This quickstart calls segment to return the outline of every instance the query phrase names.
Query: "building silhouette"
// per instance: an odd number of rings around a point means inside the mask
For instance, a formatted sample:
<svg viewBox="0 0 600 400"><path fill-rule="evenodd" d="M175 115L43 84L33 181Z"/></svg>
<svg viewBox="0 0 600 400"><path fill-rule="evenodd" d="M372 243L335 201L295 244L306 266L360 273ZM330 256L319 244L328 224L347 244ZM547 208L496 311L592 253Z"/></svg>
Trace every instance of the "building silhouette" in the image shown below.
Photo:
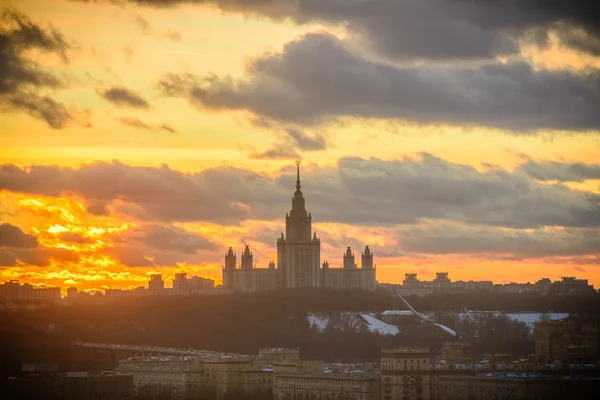
<svg viewBox="0 0 600 400"><path fill-rule="evenodd" d="M375 290L376 282L376 267L373 262L373 254L367 245L361 256L361 267L356 266L355 256L349 246L343 256L343 268L330 268L328 261L320 262L320 250L321 242L316 233L312 229L312 214L306 210L305 199L301 190L300 175L300 162L296 161L297 173L296 189L292 198L292 207L290 212L286 214L286 229L277 240L277 265L272 260L267 268L255 268L253 261L253 254L247 245L241 256L241 265L237 267L237 256L231 246L225 255L225 264L223 268L223 288L247 291L268 290L278 288L318 288Z"/></svg>

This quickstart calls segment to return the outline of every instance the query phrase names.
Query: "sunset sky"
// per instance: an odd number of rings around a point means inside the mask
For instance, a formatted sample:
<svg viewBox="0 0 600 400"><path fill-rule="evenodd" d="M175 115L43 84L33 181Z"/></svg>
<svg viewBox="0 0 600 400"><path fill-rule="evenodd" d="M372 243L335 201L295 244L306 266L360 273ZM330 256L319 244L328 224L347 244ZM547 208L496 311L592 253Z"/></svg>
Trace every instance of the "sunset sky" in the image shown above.
<svg viewBox="0 0 600 400"><path fill-rule="evenodd" d="M276 238L283 229L295 185L295 159L301 159L302 189L322 246L322 260L339 267L346 245L359 253L367 244L374 250L378 282L400 282L408 271L430 280L438 270L448 272L453 280L492 280L497 283L578 276L600 287L600 23L600 6L591 1L311 0L0 0L0 281L14 279L39 285L86 289L127 288L146 284L150 273L161 272L169 283L176 271L220 280L224 253L230 245L240 254L245 243L252 248L258 268L275 259Z"/></svg>

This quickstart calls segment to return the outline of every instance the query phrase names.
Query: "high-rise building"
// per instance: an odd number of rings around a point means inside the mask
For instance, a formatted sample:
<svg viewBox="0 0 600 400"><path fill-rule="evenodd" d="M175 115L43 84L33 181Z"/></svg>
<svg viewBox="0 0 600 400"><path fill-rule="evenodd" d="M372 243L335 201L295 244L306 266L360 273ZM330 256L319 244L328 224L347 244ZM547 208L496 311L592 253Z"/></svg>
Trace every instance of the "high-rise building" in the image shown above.
<svg viewBox="0 0 600 400"><path fill-rule="evenodd" d="M164 293L164 282L161 274L154 274L150 275L150 280L148 283L148 291L150 295L163 295Z"/></svg>
<svg viewBox="0 0 600 400"><path fill-rule="evenodd" d="M223 287L227 289L234 289L247 291L264 290L279 288L319 288L375 290L376 282L376 267L373 261L373 253L367 245L361 256L361 267L355 265L355 256L349 246L343 256L343 268L331 268L326 260L321 266L320 255L320 240L312 229L312 214L306 210L305 199L301 190L300 173L300 162L296 161L297 171L296 189L292 198L292 207L290 212L286 214L286 229L277 240L277 263L270 261L268 268L255 268L253 256L249 246L245 246L241 258L241 264L238 268L236 255L231 246L225 255L225 264L223 268Z"/></svg>
<svg viewBox="0 0 600 400"><path fill-rule="evenodd" d="M430 353L428 349L400 348L394 349L382 349L381 356L381 366L382 400L422 400L435 399L435 386L436 382L430 366Z"/></svg>

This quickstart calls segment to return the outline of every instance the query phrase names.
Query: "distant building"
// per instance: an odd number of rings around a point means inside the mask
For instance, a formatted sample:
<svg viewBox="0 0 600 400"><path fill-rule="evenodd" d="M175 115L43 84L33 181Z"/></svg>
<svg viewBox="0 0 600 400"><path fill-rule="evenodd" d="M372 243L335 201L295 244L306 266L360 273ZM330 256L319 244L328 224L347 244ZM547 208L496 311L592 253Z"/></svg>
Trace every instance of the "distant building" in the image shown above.
<svg viewBox="0 0 600 400"><path fill-rule="evenodd" d="M67 289L67 298L70 299L74 299L77 297L78 293L78 289L75 287L71 287Z"/></svg>
<svg viewBox="0 0 600 400"><path fill-rule="evenodd" d="M584 279L577 279L573 277L562 277L560 281L551 282L548 278L541 279L534 284L513 282L506 284L494 284L490 281L458 281L452 282L447 272L437 272L434 280L430 281L422 281L418 279L416 273L406 273L402 285L399 285L394 289L403 296L423 296L450 294L473 293L532 293L562 295L586 295L595 294L593 286L588 284L588 281Z"/></svg>
<svg viewBox="0 0 600 400"><path fill-rule="evenodd" d="M16 377L0 378L0 391L3 400L31 399L44 400L133 400L133 379L131 375L118 374L111 372L97 372L91 373L85 372L68 372L63 374L51 373L24 374Z"/></svg>
<svg viewBox="0 0 600 400"><path fill-rule="evenodd" d="M0 301L13 300L42 301L49 301L60 300L61 296L60 288L56 287L52 287L38 288L28 283L20 284L18 280L11 280L0 285Z"/></svg>
<svg viewBox="0 0 600 400"><path fill-rule="evenodd" d="M163 295L165 287L164 286L164 282L161 274L151 274L150 279L148 283L148 291L150 295Z"/></svg>
<svg viewBox="0 0 600 400"><path fill-rule="evenodd" d="M437 391L439 400L460 400L464 399L481 400L518 400L535 399L560 400L570 398L576 399L593 398L600 388L600 380L594 379L577 379L545 375L533 373L490 373L473 376L463 375L443 375L438 378Z"/></svg>
<svg viewBox="0 0 600 400"><path fill-rule="evenodd" d="M396 349L383 349L381 353L381 400L388 400L435 399L435 379L431 372L430 363L430 353L428 349L398 348Z"/></svg>
<svg viewBox="0 0 600 400"><path fill-rule="evenodd" d="M576 324L574 320L561 320L559 321L542 321L536 322L534 327L535 349L536 356L541 360L556 360L568 362L576 362L591 359L600 356L600 321L596 320L591 320Z"/></svg>
<svg viewBox="0 0 600 400"><path fill-rule="evenodd" d="M110 372L89 373L87 372L68 372L64 374L64 391L66 400L92 399L113 400L131 400L133 397L133 377L130 375L118 374Z"/></svg>
<svg viewBox="0 0 600 400"><path fill-rule="evenodd" d="M594 294L594 290L593 286L589 284L587 279L577 279L574 277L561 277L561 280L553 283L552 285L551 292L552 293L560 295L577 295Z"/></svg>
<svg viewBox="0 0 600 400"><path fill-rule="evenodd" d="M490 281L463 281L451 282L448 272L437 272L434 280L430 281L420 281L417 277L417 273L409 273L405 274L405 278L402 285L398 286L397 292L403 296L416 296L423 297L433 295L466 293L471 292L491 292L494 284Z"/></svg>
<svg viewBox="0 0 600 400"><path fill-rule="evenodd" d="M452 364L464 364L473 363L474 358L470 351L470 346L468 342L458 341L450 341L452 342L447 342L442 345L442 354L443 358L447 363Z"/></svg>
<svg viewBox="0 0 600 400"><path fill-rule="evenodd" d="M212 358L181 356L143 357L133 357L119 362L118 372L133 376L133 384L134 392L137 396L151 398L168 394L170 399L201 398L221 399L228 392L242 391L261 394L273 394L274 376L278 374L323 374L323 363L319 361L306 361L300 360L296 349L261 349L258 357L220 357L216 356Z"/></svg>
<svg viewBox="0 0 600 400"><path fill-rule="evenodd" d="M319 374L277 374L275 378L273 391L275 400L300 399L322 400L337 399L368 400L380 400L380 383L379 374L369 373L321 373Z"/></svg>
<svg viewBox="0 0 600 400"><path fill-rule="evenodd" d="M286 235L282 232L277 241L277 264L271 260L267 268L255 268L253 260L253 254L247 245L241 256L241 263L238 269L236 255L231 246L225 255L225 264L223 268L223 288L248 291L268 290L278 288L318 288L375 290L376 282L376 267L373 262L373 254L367 245L362 255L361 265L359 269L355 262L355 256L349 246L343 257L343 268L330 268L328 261L320 263L320 240L312 229L312 215L307 212L300 182L299 162L297 162L297 175L296 190L292 199L292 210L286 214Z"/></svg>
<svg viewBox="0 0 600 400"><path fill-rule="evenodd" d="M214 280L195 276L187 280L186 273L176 273L175 278L173 282L172 293L170 294L176 295L180 295L185 296L194 294L198 294L205 290L209 290L214 289L215 284Z"/></svg>

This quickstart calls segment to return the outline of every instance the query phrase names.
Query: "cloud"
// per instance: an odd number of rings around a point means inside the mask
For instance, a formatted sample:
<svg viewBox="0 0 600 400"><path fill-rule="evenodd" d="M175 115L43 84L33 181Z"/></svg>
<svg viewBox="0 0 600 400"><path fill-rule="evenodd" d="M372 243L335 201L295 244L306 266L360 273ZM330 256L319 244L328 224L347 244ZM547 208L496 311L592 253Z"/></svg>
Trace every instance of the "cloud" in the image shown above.
<svg viewBox="0 0 600 400"><path fill-rule="evenodd" d="M302 156L294 149L285 145L277 144L276 145L262 152L255 152L250 154L250 158L255 159L272 159L276 160L283 159L298 159Z"/></svg>
<svg viewBox="0 0 600 400"><path fill-rule="evenodd" d="M82 244L87 244L94 243L97 241L96 240L88 237L84 237L84 236L78 233L70 232L63 232L58 235L58 236L60 240L67 242Z"/></svg>
<svg viewBox="0 0 600 400"><path fill-rule="evenodd" d="M171 133L177 133L177 132L171 125L164 123L162 123L155 126L159 129L161 129Z"/></svg>
<svg viewBox="0 0 600 400"><path fill-rule="evenodd" d="M7 103L12 107L23 111L33 117L44 120L51 129L60 129L66 126L74 117L72 113L64 104L57 102L53 99L47 96L40 96L29 93L20 93L14 95L7 99Z"/></svg>
<svg viewBox="0 0 600 400"><path fill-rule="evenodd" d="M0 247L30 248L36 248L39 246L37 238L35 235L27 234L25 233L18 227L8 223L2 223L0 226Z"/></svg>
<svg viewBox="0 0 600 400"><path fill-rule="evenodd" d="M445 254L464 254L477 255L487 258L493 258L499 256L514 259L537 259L547 257L566 257L595 254L600 254L600 235L596 228L543 228L531 230L524 230L475 226L445 221L440 221L421 224L417 226L405 226L397 229L397 238L400 248L408 253Z"/></svg>
<svg viewBox="0 0 600 400"><path fill-rule="evenodd" d="M55 89L61 87L62 83L52 74L42 69L27 56L27 52L34 49L42 52L54 54L67 61L66 53L68 46L62 35L56 30L43 28L33 22L25 16L11 9L0 7L0 108L9 111L22 111L33 117L44 121L53 129L63 129L74 117L74 113L66 108L68 107L39 92L43 89Z"/></svg>
<svg viewBox="0 0 600 400"><path fill-rule="evenodd" d="M62 262L77 262L79 259L77 253L69 250L58 248L49 248L42 247L35 249L9 248L0 248L0 266L17 266L21 265L44 266L48 266L52 259Z"/></svg>
<svg viewBox="0 0 600 400"><path fill-rule="evenodd" d="M261 152L254 152L250 154L250 158L257 159L297 159L302 158L299 151L318 151L325 150L328 145L327 139L323 134L317 133L307 133L303 130L295 127L280 127L262 119L254 119L253 123L261 127L274 130L277 138L270 148Z"/></svg>
<svg viewBox="0 0 600 400"><path fill-rule="evenodd" d="M164 225L149 223L141 225L118 234L114 238L115 246L106 251L114 256L124 265L134 267L163 266L174 266L178 263L200 262L198 251L214 252L218 249L210 240L198 233L170 225Z"/></svg>
<svg viewBox="0 0 600 400"><path fill-rule="evenodd" d="M97 89L96 92L102 97L106 100L116 105L120 106L138 108L146 109L150 107L149 103L142 97L138 94L131 90L127 88L119 86L114 86L109 88L103 89Z"/></svg>
<svg viewBox="0 0 600 400"><path fill-rule="evenodd" d="M324 136L319 134L313 135L309 135L296 128L289 128L285 130L285 131L294 142L296 146L300 149L305 150L324 150L326 147L326 140Z"/></svg>
<svg viewBox="0 0 600 400"><path fill-rule="evenodd" d="M542 44L550 31L563 24L586 33L576 41L565 41L584 51L592 51L600 34L598 22L600 18L600 5L592 1L572 1L556 0L534 1L469 1L435 0L425 1L403 0L334 0L328 1L310 0L127 0L133 3L163 7L171 5L196 3L213 5L223 11L270 18L276 21L290 20L300 24L316 23L342 27L349 31L352 40L371 48L383 56L398 59L480 59L519 52L517 40L532 31L537 31L537 36Z"/></svg>
<svg viewBox="0 0 600 400"><path fill-rule="evenodd" d="M139 15L137 15L135 19L135 21L136 25L140 28L145 35L151 35L155 33L154 30L150 24L146 19Z"/></svg>
<svg viewBox="0 0 600 400"><path fill-rule="evenodd" d="M75 261L79 258L75 253L70 250L41 247L36 236L31 234L26 234L18 227L8 223L2 223L0 226L0 266L15 266L23 264L41 266L49 265L50 259L57 259L63 261Z"/></svg>
<svg viewBox="0 0 600 400"><path fill-rule="evenodd" d="M135 128L150 130L154 131L159 130L166 131L172 133L178 133L171 125L164 123L153 125L142 122L141 120L137 118L122 117L117 119L124 125Z"/></svg>
<svg viewBox="0 0 600 400"><path fill-rule="evenodd" d="M452 163L426 153L395 160L344 158L339 160L337 166L325 167L312 166L302 169L302 183L309 211L313 211L315 222L334 222L358 225L381 226L418 223L422 219L447 220L483 225L516 228L537 228L545 226L600 227L600 196L590 192L572 189L560 184L543 184L520 172L512 172L499 168L481 171L466 165ZM295 187L295 168L285 168L274 176L266 176L248 170L228 167L211 168L190 175L163 166L159 168L128 166L115 161L111 163L93 163L76 169L53 166L34 166L23 168L10 164L0 167L0 190L48 196L75 195L92 204L100 202L118 213L125 213L140 220L172 222L177 221L204 221L222 224L236 224L247 219L278 220L290 209L289 199Z"/></svg>
<svg viewBox="0 0 600 400"><path fill-rule="evenodd" d="M140 15L137 15L135 19L135 23L146 36L154 36L162 38L165 38L174 42L181 40L181 34L175 30L169 29L159 34L152 26L149 21L148 21Z"/></svg>
<svg viewBox="0 0 600 400"><path fill-rule="evenodd" d="M438 66L395 66L370 60L351 52L342 41L327 33L311 33L289 43L278 53L266 53L250 61L247 65L246 78L238 80L225 76L209 75L198 77L188 74L167 74L159 82L159 88L164 95L187 98L196 107L217 111L246 110L261 118L284 125L312 127L347 117L377 118L395 120L406 120L427 124L447 124L473 126L490 126L520 133L546 129L559 130L600 130L600 73L536 70L526 63L490 61L482 65ZM303 139L295 137L299 143L307 143Z"/></svg>
<svg viewBox="0 0 600 400"><path fill-rule="evenodd" d="M577 162L570 163L566 163L554 161L540 161L529 160L519 166L518 169L537 180L546 181L556 180L562 182L582 182L589 179L600 179L600 164L589 164Z"/></svg>

